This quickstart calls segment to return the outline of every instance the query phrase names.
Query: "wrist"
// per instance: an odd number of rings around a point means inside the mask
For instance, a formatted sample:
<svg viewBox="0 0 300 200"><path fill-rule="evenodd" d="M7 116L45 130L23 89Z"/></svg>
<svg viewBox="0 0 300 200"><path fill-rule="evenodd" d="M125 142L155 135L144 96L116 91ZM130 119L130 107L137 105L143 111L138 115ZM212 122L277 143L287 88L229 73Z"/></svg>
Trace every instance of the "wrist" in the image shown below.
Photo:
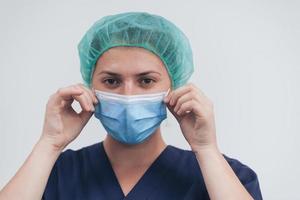
<svg viewBox="0 0 300 200"><path fill-rule="evenodd" d="M209 145L193 146L191 146L192 150L196 155L197 157L201 156L200 157L210 156L213 155L220 154L220 152L218 146L216 144L213 144Z"/></svg>
<svg viewBox="0 0 300 200"><path fill-rule="evenodd" d="M191 149L193 152L208 151L218 150L218 147L217 142L213 141L214 142L206 142L208 143L204 142L191 144L190 143Z"/></svg>
<svg viewBox="0 0 300 200"><path fill-rule="evenodd" d="M58 155L63 151L64 147L65 146L55 145L50 138L47 138L42 136L38 141L36 145L36 146L40 148L44 151L51 154L56 155Z"/></svg>

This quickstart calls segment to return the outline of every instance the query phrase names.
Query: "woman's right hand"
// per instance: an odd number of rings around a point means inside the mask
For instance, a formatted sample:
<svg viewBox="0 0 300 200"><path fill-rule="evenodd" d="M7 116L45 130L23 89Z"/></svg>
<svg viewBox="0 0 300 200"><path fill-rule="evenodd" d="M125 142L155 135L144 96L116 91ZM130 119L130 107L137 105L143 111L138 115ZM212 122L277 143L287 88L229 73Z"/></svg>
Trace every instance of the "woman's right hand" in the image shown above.
<svg viewBox="0 0 300 200"><path fill-rule="evenodd" d="M72 141L77 137L92 115L94 110L94 104L98 103L97 99L93 92L81 84L71 86L58 89L57 92L50 97L47 104L43 128L43 132L40 139L36 144L30 155L28 157L25 162L16 174L0 192L0 200L15 199L20 199L20 195L25 200L41 199L43 194L52 169L62 150ZM74 100L78 101L82 109L80 113L77 113L71 106Z"/></svg>
<svg viewBox="0 0 300 200"><path fill-rule="evenodd" d="M46 111L44 120L43 131L41 139L48 143L57 150L61 151L71 142L77 137L92 115L95 109L94 105L98 103L98 101L93 91L86 87L82 84L78 84L58 89L57 92L50 96L46 107ZM71 106L75 99L80 105L82 110L78 114Z"/></svg>

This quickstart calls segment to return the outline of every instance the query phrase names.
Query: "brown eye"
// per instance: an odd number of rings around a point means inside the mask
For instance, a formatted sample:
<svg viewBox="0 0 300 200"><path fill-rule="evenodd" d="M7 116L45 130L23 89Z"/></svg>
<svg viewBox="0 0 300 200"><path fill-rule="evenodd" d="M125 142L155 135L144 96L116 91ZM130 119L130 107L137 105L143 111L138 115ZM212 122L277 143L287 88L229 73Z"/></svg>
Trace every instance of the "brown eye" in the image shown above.
<svg viewBox="0 0 300 200"><path fill-rule="evenodd" d="M149 78L144 78L140 79L140 84L144 86L146 86L150 85L154 82L155 82L153 79Z"/></svg>
<svg viewBox="0 0 300 200"><path fill-rule="evenodd" d="M120 81L115 79L109 78L106 79L102 82L105 83L107 85L112 86L116 86L120 84Z"/></svg>

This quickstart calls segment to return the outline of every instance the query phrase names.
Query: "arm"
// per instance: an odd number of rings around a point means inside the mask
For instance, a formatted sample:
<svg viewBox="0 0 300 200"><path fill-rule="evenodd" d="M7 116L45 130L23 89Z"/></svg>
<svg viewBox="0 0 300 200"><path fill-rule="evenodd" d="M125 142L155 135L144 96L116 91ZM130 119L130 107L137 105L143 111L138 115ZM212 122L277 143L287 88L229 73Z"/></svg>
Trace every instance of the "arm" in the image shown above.
<svg viewBox="0 0 300 200"><path fill-rule="evenodd" d="M211 148L203 149L194 149L195 154L199 164L209 195L211 199L253 199L242 184L224 157L217 148Z"/></svg>
<svg viewBox="0 0 300 200"><path fill-rule="evenodd" d="M16 199L20 199L21 196L23 200L30 199L41 199L49 177L51 170L61 151L54 148L41 138L36 144L28 157L25 162L16 174L10 181L2 190L0 193L0 200Z"/></svg>
<svg viewBox="0 0 300 200"><path fill-rule="evenodd" d="M190 145L192 150L195 154L204 179L209 196L212 200L216 199L245 200L249 199L249 200L253 199L246 189L241 183L228 163L218 149L216 138L216 134L213 110L213 106L211 102L197 87L192 84L188 84L177 89L169 93L167 97L164 100L170 111L175 117L179 123L183 134L185 138Z"/></svg>
<svg viewBox="0 0 300 200"><path fill-rule="evenodd" d="M94 106L97 102L97 99L92 91L80 84L59 89L56 93L51 96L47 104L43 129L41 137L34 147L28 158L16 174L0 192L0 200L16 200L21 198L24 200L40 200L43 194L52 169L62 150L79 135L81 131L91 117L94 110ZM82 110L79 114L71 106L74 100L79 101Z"/></svg>

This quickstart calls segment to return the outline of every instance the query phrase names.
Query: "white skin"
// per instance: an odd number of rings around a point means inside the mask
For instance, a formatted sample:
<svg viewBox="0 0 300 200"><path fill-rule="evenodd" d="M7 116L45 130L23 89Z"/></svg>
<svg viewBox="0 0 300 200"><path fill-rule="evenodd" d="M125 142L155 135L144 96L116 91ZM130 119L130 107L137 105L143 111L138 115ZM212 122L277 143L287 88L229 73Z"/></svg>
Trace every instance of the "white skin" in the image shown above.
<svg viewBox="0 0 300 200"><path fill-rule="evenodd" d="M93 114L94 108L98 101L93 90L87 88L81 84L77 84L58 89L49 99L46 108L44 124L41 136L23 165L9 182L0 192L0 200L11 200L15 199L32 200L41 199L52 168L63 149L78 136ZM175 90L171 90L164 100L168 108L178 121L182 133L195 154L203 176L210 199L238 199L253 199L241 183L219 150L217 145L213 106L211 100L198 88L192 84L188 84ZM171 87L170 78L161 60L154 54L144 49L135 47L114 47L104 53L98 60L92 79L92 87L99 90L127 95L153 93L164 91ZM107 135L104 141L104 147L124 194L128 194L147 169L166 147L162 137L160 128L158 128L153 135L144 142L136 145L127 145L119 142ZM82 109L80 113L75 112L71 105L73 101L78 101Z"/></svg>

